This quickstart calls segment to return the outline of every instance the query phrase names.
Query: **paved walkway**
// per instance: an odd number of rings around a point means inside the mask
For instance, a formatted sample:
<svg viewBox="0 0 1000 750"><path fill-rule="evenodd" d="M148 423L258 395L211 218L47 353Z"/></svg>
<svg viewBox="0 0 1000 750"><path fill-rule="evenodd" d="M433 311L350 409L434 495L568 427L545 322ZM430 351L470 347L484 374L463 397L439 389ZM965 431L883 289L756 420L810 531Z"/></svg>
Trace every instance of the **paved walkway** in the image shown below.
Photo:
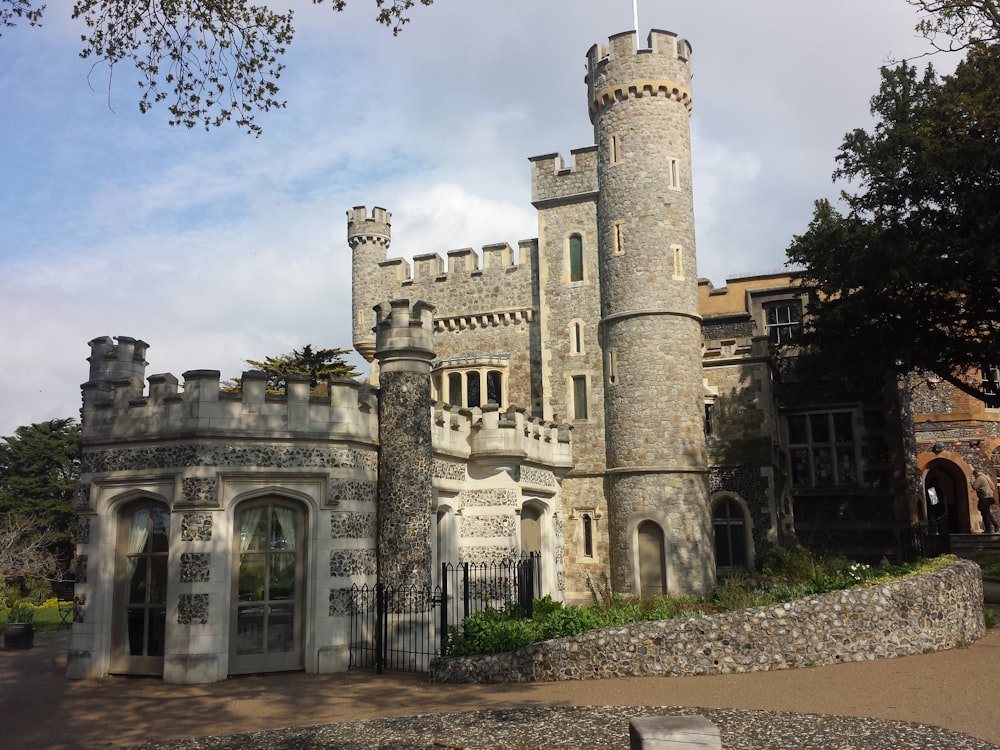
<svg viewBox="0 0 1000 750"><path fill-rule="evenodd" d="M1000 629L995 629L967 648L894 659L762 673L703 677L636 678L616 680L492 686L430 684L421 676L360 672L332 675L281 674L235 678L224 682L192 686L165 685L157 679L116 677L102 680L71 681L64 678L68 632L37 634L34 650L0 652L0 746L7 748L94 749L123 747L140 743L264 729L333 723L385 717L525 706L676 706L767 710L891 719L943 727L1000 745Z"/></svg>

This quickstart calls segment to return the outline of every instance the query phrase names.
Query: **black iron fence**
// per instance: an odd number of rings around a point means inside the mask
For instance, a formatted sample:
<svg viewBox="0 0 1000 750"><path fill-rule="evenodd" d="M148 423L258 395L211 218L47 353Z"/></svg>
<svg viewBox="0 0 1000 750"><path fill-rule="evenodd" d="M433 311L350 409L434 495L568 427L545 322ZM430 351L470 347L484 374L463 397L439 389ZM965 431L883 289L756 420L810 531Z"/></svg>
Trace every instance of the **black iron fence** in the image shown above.
<svg viewBox="0 0 1000 750"><path fill-rule="evenodd" d="M488 608L505 610L515 616L531 618L532 600L541 593L541 560L536 552L523 559L485 563L442 563L439 585L430 590L411 586L392 587L381 583L353 587L350 641L350 667L375 669L380 673L384 670L423 672L428 670L430 660L445 652L449 629L460 628L465 617Z"/></svg>

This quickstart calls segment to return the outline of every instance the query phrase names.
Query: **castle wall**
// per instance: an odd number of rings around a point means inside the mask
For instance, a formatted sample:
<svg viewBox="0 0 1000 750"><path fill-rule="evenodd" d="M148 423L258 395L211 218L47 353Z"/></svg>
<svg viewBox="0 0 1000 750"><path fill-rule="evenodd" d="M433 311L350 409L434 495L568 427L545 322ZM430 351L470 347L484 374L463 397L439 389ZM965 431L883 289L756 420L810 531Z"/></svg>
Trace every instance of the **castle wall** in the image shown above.
<svg viewBox="0 0 1000 750"><path fill-rule="evenodd" d="M118 371L116 353L133 362L132 338L118 353L108 338L93 341L92 380L83 386L82 474L76 494L80 530L77 551L77 605L67 674L79 678L134 672L135 666L121 659L123 633L114 634L123 617L123 520L137 502L163 508L169 521L164 590L164 644L158 673L168 682L193 683L224 679L233 672L231 645L238 636L234 609L236 560L245 529L238 527L241 510L250 504L270 501L301 511L303 556L295 587L301 587L301 661L290 667L316 673L347 669L354 585L375 584L380 549L414 556L423 577L418 585L436 582L433 565L442 559L436 532L442 509L458 515L452 562L514 559L520 552L518 515L527 502L545 510L544 592L561 600L564 582L561 480L572 464L571 428L531 417L515 409L461 409L411 398L412 384L391 365L414 355L414 347L386 346L383 391L399 401L383 416L378 390L350 381L334 381L323 398L309 397L308 378L290 378L286 396L265 395L262 373L244 373L242 393L220 392L218 371L188 371L182 391L173 375L150 375L148 393L142 387L143 355L130 379L109 381ZM420 481L426 482L422 511L405 508L418 496L409 490ZM398 577L412 567L389 556L386 574ZM387 514L389 533L379 542L379 508ZM410 461L417 448L427 452L424 463ZM401 437L421 444L403 448L392 441ZM399 472L412 463L419 477ZM379 435L380 418L392 436ZM378 492L380 474L390 482ZM379 452L388 466L379 471Z"/></svg>

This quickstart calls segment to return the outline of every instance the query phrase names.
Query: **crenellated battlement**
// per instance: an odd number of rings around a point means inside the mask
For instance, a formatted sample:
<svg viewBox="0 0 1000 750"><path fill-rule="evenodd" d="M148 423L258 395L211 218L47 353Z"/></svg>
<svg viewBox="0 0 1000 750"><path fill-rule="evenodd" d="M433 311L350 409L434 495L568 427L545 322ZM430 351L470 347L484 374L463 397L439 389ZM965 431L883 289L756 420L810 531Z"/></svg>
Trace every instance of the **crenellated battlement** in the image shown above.
<svg viewBox="0 0 1000 750"><path fill-rule="evenodd" d="M83 401L83 440L89 444L125 440L161 440L194 435L229 435L244 438L299 436L309 433L324 439L346 439L373 442L377 437L377 396L370 386L347 379L331 379L327 395L311 397L309 377L288 377L286 395L266 394L266 373L255 371L243 372L241 392L230 392L220 389L220 372L216 370L193 370L183 373L183 387L172 373L149 375L147 393L142 379L135 377L110 381L91 380L81 386Z"/></svg>
<svg viewBox="0 0 1000 750"><path fill-rule="evenodd" d="M349 246L353 249L358 245L367 241L387 248L391 241L391 213L382 207L374 207L369 215L365 206L356 206L347 212L348 223L347 236Z"/></svg>
<svg viewBox="0 0 1000 750"><path fill-rule="evenodd" d="M514 406L502 411L494 404L470 409L454 406L441 402L434 402L432 409L432 434L436 452L444 453L470 460L481 468L512 469L524 462L539 463L568 471L572 466L572 425L527 416L523 408Z"/></svg>
<svg viewBox="0 0 1000 750"><path fill-rule="evenodd" d="M693 104L690 88L690 62L692 49L690 43L671 32L653 29L647 37L647 49L638 49L635 31L624 32L610 37L608 46L595 43L588 52L588 95L590 118L593 123L597 111L618 101L649 96L661 96L678 101L691 111Z"/></svg>
<svg viewBox="0 0 1000 750"><path fill-rule="evenodd" d="M596 145L572 150L568 167L560 154L556 153L531 157L531 194L532 204L540 210L555 203L569 203L596 199L598 184L597 170L598 156Z"/></svg>

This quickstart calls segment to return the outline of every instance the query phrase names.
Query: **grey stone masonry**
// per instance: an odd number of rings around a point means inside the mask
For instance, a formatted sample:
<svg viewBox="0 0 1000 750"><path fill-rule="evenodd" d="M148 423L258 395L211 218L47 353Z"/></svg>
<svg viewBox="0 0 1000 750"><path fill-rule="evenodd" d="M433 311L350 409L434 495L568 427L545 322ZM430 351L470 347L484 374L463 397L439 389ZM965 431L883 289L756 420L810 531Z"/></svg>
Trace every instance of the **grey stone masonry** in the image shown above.
<svg viewBox="0 0 1000 750"><path fill-rule="evenodd" d="M661 589L663 579L669 592L707 593L714 584L714 562L707 479L701 339L696 262L690 139L690 46L670 32L654 30L649 34L648 49L638 50L634 31L612 36L609 47L595 45L588 53L588 99L598 156L598 242L601 279L601 330L605 375L604 409L609 481L609 523L612 588L621 592L641 593L641 588ZM635 527L647 521L663 530L662 551L643 558L664 561L636 571Z"/></svg>
<svg viewBox="0 0 1000 750"><path fill-rule="evenodd" d="M978 640L985 633L981 568L970 561L960 561L939 572L873 586L830 593L792 602L705 617L641 623L595 630L575 636L533 644L514 652L489 656L440 658L431 664L431 679L442 682L524 682L625 677L741 673L889 658L957 647Z"/></svg>
<svg viewBox="0 0 1000 750"><path fill-rule="evenodd" d="M433 454L430 415L431 403L430 369L433 358L432 335L433 307L424 303L398 299L376 307L376 355L381 369L379 406L380 414L379 426L378 569L378 581L393 586L416 586L422 589L430 587L432 570L431 521L433 514Z"/></svg>

